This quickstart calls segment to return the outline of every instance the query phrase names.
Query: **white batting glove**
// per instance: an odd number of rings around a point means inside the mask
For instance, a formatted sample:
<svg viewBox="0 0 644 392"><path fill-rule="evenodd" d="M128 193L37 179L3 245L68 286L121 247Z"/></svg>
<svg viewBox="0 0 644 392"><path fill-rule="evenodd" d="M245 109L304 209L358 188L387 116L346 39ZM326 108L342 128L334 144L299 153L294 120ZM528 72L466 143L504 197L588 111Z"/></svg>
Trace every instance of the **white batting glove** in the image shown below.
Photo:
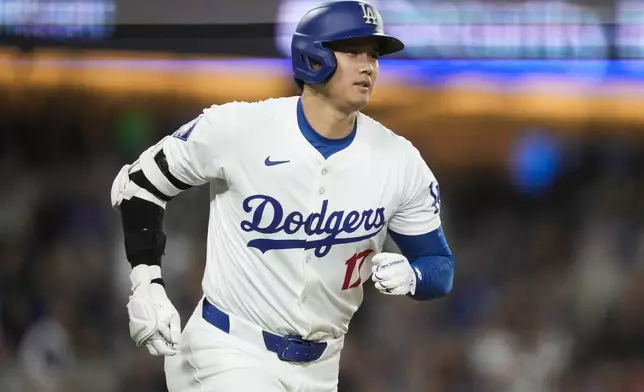
<svg viewBox="0 0 644 392"><path fill-rule="evenodd" d="M393 253L379 253L372 258L372 279L375 283L375 288L384 294L391 295L405 295L409 293L414 294L416 287L416 275L407 258L402 255Z"/></svg>
<svg viewBox="0 0 644 392"><path fill-rule="evenodd" d="M130 275L132 286L132 294L127 305L130 334L137 347L144 345L153 356L167 355L171 356L177 354L180 335L180 317L177 311L168 298L164 288L161 284L151 283L152 279L161 278L161 271L159 266L137 265L132 271Z"/></svg>

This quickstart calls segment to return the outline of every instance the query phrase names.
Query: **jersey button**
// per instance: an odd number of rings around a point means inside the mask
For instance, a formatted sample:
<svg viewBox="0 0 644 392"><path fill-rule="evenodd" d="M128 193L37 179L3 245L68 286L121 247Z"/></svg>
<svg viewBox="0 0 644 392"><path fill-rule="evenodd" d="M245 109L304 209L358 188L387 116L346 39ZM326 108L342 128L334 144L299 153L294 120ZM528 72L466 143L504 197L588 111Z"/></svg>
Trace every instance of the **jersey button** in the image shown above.
<svg viewBox="0 0 644 392"><path fill-rule="evenodd" d="M321 173L323 176L327 174L327 169L322 169Z"/></svg>
<svg viewBox="0 0 644 392"><path fill-rule="evenodd" d="M311 259L311 256L307 256L305 260L306 260L307 263L311 261L312 257Z"/></svg>
<svg viewBox="0 0 644 392"><path fill-rule="evenodd" d="M322 195L326 194L325 193L325 189L324 188L320 188L319 190L319 194Z"/></svg>

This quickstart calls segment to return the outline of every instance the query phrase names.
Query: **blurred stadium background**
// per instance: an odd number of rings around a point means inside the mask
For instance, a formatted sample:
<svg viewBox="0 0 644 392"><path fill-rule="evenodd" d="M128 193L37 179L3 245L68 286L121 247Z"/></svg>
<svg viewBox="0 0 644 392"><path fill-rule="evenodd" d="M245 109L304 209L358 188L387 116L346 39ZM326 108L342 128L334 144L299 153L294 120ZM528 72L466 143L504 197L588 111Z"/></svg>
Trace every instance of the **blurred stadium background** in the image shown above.
<svg viewBox="0 0 644 392"><path fill-rule="evenodd" d="M365 303L354 319L342 360L341 392L429 391L444 392L643 392L644 388L644 60L644 2L636 0L592 1L533 0L381 0L377 3L390 31L409 45L399 58L382 60L382 80L366 112L416 144L441 182L444 227L455 256L457 273L453 292L443 300L426 303L380 296L367 285ZM196 116L204 107L233 100L256 100L296 93L289 74L288 41L293 24L314 1L281 0L0 0L0 348L0 392L165 392L162 360L134 347L129 338L125 308L129 288L118 214L110 209L109 188L118 169L150 145ZM170 204L165 224L169 239L164 266L169 295L186 321L199 296L206 235L207 190L195 188Z"/></svg>

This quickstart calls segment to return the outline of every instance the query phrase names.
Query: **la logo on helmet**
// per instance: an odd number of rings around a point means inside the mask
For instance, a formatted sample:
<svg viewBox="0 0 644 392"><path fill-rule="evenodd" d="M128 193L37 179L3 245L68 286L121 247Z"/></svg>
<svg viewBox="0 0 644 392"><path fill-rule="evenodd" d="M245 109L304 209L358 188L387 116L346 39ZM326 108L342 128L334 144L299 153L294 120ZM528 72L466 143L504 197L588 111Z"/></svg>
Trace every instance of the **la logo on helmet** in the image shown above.
<svg viewBox="0 0 644 392"><path fill-rule="evenodd" d="M368 24L377 25L378 23L377 17L376 14L371 6L367 4L363 3L359 3L362 8L363 12L363 19L365 19L365 23Z"/></svg>

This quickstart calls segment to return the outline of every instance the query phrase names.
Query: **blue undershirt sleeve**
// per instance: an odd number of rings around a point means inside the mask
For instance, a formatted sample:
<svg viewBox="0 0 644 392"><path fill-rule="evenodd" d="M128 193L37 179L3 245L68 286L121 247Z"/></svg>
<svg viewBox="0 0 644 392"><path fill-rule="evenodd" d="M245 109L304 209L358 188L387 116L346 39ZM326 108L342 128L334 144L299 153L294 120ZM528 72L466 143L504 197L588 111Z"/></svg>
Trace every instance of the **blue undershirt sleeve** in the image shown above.
<svg viewBox="0 0 644 392"><path fill-rule="evenodd" d="M425 234L409 236L400 234L389 230L389 234L402 253L409 261L416 274L417 282L415 293L409 296L417 300L427 300L439 298L445 296L452 290L454 273L454 265L453 256L446 240L442 227L439 227L433 231Z"/></svg>

